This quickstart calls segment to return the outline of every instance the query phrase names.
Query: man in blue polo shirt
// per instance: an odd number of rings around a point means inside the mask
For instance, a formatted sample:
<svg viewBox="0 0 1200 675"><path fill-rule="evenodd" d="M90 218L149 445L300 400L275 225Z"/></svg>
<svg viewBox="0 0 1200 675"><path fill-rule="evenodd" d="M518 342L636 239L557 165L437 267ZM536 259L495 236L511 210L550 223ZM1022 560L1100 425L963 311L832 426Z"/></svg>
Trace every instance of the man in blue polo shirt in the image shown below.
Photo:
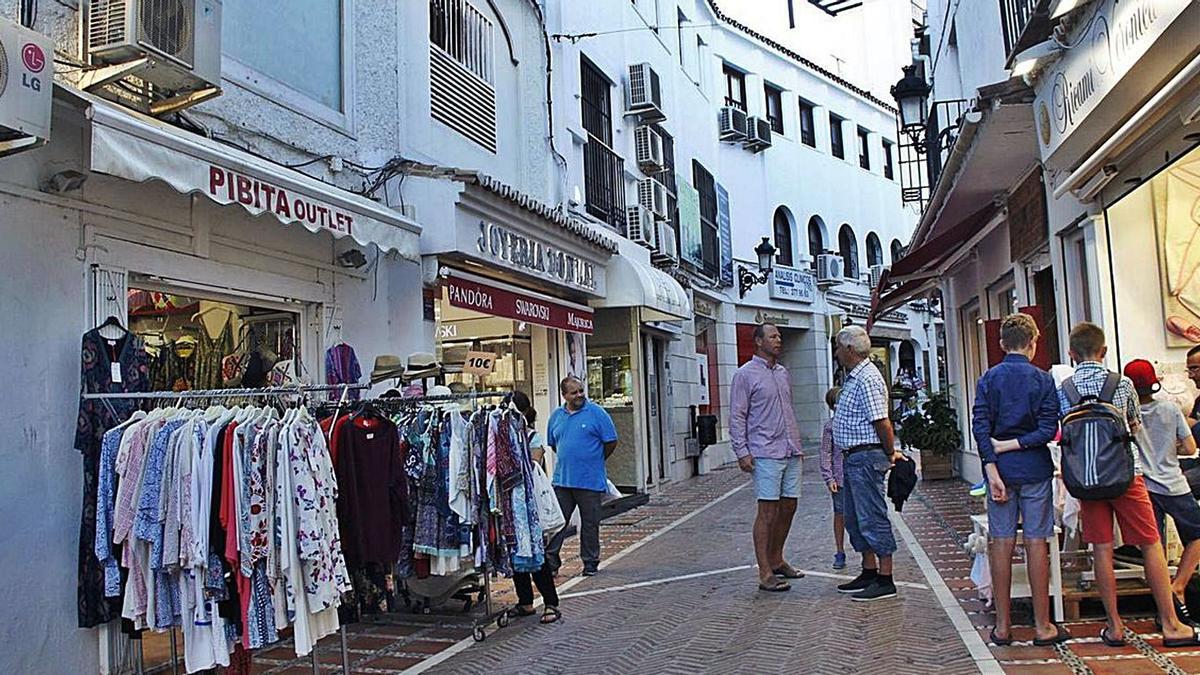
<svg viewBox="0 0 1200 675"><path fill-rule="evenodd" d="M583 575L588 576L596 575L600 558L599 530L601 502L607 487L605 461L617 448L617 433L611 417L604 409L586 398L581 381L575 377L567 377L559 384L564 405L553 412L547 426L547 444L555 449L557 455L553 480L556 495L565 518L569 521L578 505L580 512L580 555L584 565ZM546 546L546 555L555 574L561 565L560 553L564 537L561 530Z"/></svg>

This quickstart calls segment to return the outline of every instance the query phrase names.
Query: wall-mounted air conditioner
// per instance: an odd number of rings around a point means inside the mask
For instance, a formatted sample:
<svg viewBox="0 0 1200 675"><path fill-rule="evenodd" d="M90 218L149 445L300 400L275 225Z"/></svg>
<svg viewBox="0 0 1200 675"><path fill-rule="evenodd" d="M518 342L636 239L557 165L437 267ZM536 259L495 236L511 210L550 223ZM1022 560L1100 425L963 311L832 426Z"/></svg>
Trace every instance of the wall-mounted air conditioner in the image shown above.
<svg viewBox="0 0 1200 675"><path fill-rule="evenodd" d="M817 280L818 284L828 285L832 285L844 282L844 261L840 255L832 254L822 254L817 256L816 264Z"/></svg>
<svg viewBox="0 0 1200 675"><path fill-rule="evenodd" d="M667 218L667 197L666 188L656 180L651 178L637 180L637 189L638 203L650 211L656 219L663 220Z"/></svg>
<svg viewBox="0 0 1200 675"><path fill-rule="evenodd" d="M635 152L636 162L643 172L649 174L655 174L665 170L663 138L660 133L650 126L642 125L635 128Z"/></svg>
<svg viewBox="0 0 1200 675"><path fill-rule="evenodd" d="M870 266L869 271L869 283L871 289L877 289L884 273L889 267L885 265L879 264Z"/></svg>
<svg viewBox="0 0 1200 675"><path fill-rule="evenodd" d="M668 267L676 265L679 259L676 232L669 221L662 221L657 224L657 245L651 256L652 263L661 266Z"/></svg>
<svg viewBox="0 0 1200 675"><path fill-rule="evenodd" d="M629 66L626 87L626 106L627 114L638 116L642 121L651 122L657 122L665 120L666 116L663 110L661 88L659 76L648 63L637 63Z"/></svg>
<svg viewBox="0 0 1200 675"><path fill-rule="evenodd" d="M770 147L772 144L772 132L769 120L759 117L749 117L747 124L747 137L743 145L748 149L758 152Z"/></svg>
<svg viewBox="0 0 1200 675"><path fill-rule="evenodd" d="M40 146L47 142L50 132L54 68L53 64L54 44L51 39L26 28L6 18L0 17L0 156Z"/></svg>
<svg viewBox="0 0 1200 675"><path fill-rule="evenodd" d="M92 64L107 67L86 72L80 84L84 88L109 84L118 79L133 77L169 96L201 91L219 93L221 77L221 0L90 0L87 4L86 50ZM186 106L196 101L180 100Z"/></svg>
<svg viewBox="0 0 1200 675"><path fill-rule="evenodd" d="M651 211L640 204L628 206L626 210L626 236L632 241L652 250L655 248L656 238L656 221Z"/></svg>
<svg viewBox="0 0 1200 675"><path fill-rule="evenodd" d="M719 116L719 138L724 141L737 141L746 139L748 135L748 118L745 112L735 106L725 106L720 109Z"/></svg>

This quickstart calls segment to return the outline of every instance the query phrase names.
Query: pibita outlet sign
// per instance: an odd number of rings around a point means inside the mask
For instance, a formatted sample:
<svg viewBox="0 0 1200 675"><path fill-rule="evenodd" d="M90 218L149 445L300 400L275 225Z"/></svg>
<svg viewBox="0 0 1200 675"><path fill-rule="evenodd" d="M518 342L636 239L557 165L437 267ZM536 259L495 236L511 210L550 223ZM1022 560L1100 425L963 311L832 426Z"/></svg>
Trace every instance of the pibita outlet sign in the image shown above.
<svg viewBox="0 0 1200 675"><path fill-rule="evenodd" d="M588 334L593 333L593 311L557 303L537 297L526 296L509 290L489 286L464 279L452 277L446 281L447 295L451 306L553 328Z"/></svg>
<svg viewBox="0 0 1200 675"><path fill-rule="evenodd" d="M476 244L479 254L513 269L558 283L592 291L596 291L596 274L595 265L550 244L525 235L506 227L481 220Z"/></svg>
<svg viewBox="0 0 1200 675"><path fill-rule="evenodd" d="M214 165L209 165L208 196L219 202L236 202L256 212L270 211L282 220L308 224L342 234L353 234L354 215L304 194L296 192L290 193L283 188L265 181Z"/></svg>

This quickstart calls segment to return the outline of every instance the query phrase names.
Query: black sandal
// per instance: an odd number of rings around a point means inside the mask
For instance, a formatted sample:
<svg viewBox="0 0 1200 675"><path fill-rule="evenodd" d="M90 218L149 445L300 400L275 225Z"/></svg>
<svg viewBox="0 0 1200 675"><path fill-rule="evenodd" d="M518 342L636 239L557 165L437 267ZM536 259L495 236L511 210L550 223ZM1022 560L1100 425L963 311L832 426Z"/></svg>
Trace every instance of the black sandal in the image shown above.
<svg viewBox="0 0 1200 675"><path fill-rule="evenodd" d="M1099 636L1106 646L1115 648L1126 646L1127 642L1124 638L1118 639L1111 638L1108 634L1108 628L1106 625L1100 632Z"/></svg>
<svg viewBox="0 0 1200 675"><path fill-rule="evenodd" d="M558 621L563 617L561 612L557 607L545 606L543 614L540 623L549 625Z"/></svg>
<svg viewBox="0 0 1200 675"><path fill-rule="evenodd" d="M990 640L994 645L1003 647L1006 646L1010 646L1014 643L1012 637L1002 639L997 636L995 632L995 628L992 628L990 634Z"/></svg>
<svg viewBox="0 0 1200 675"><path fill-rule="evenodd" d="M508 610L506 615L510 618L518 618L531 616L537 613L532 607L527 609L519 605Z"/></svg>
<svg viewBox="0 0 1200 675"><path fill-rule="evenodd" d="M1190 637L1184 638L1166 638L1164 635L1163 646L1167 648L1192 647L1200 646L1200 636L1193 628L1193 633Z"/></svg>
<svg viewBox="0 0 1200 675"><path fill-rule="evenodd" d="M1055 637L1048 639L1039 639L1035 638L1033 641L1033 646L1044 647L1051 646L1065 642L1073 638L1071 634L1064 626L1056 623L1057 633Z"/></svg>

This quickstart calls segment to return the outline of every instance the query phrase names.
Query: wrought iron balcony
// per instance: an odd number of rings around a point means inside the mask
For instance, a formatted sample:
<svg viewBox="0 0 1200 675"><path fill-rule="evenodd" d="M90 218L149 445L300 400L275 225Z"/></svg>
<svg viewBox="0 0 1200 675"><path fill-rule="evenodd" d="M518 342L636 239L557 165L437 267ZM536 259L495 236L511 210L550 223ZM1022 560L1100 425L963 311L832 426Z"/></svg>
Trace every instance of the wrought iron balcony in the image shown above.
<svg viewBox="0 0 1200 675"><path fill-rule="evenodd" d="M936 101L931 105L924 126L913 133L898 128L899 149L899 165L903 202L908 203L918 203L923 210L933 188L936 184L951 150L957 140L962 117L968 106L968 101L964 99Z"/></svg>
<svg viewBox="0 0 1200 675"><path fill-rule="evenodd" d="M584 170L586 201L586 208L588 213L607 223L620 233L625 235L625 189L623 159L597 138L590 135L584 147Z"/></svg>
<svg viewBox="0 0 1200 675"><path fill-rule="evenodd" d="M1049 17L1050 0L999 0L1000 15L1006 55L1006 66L1011 67L1015 56L1026 49L1046 39L1052 31L1052 24Z"/></svg>

